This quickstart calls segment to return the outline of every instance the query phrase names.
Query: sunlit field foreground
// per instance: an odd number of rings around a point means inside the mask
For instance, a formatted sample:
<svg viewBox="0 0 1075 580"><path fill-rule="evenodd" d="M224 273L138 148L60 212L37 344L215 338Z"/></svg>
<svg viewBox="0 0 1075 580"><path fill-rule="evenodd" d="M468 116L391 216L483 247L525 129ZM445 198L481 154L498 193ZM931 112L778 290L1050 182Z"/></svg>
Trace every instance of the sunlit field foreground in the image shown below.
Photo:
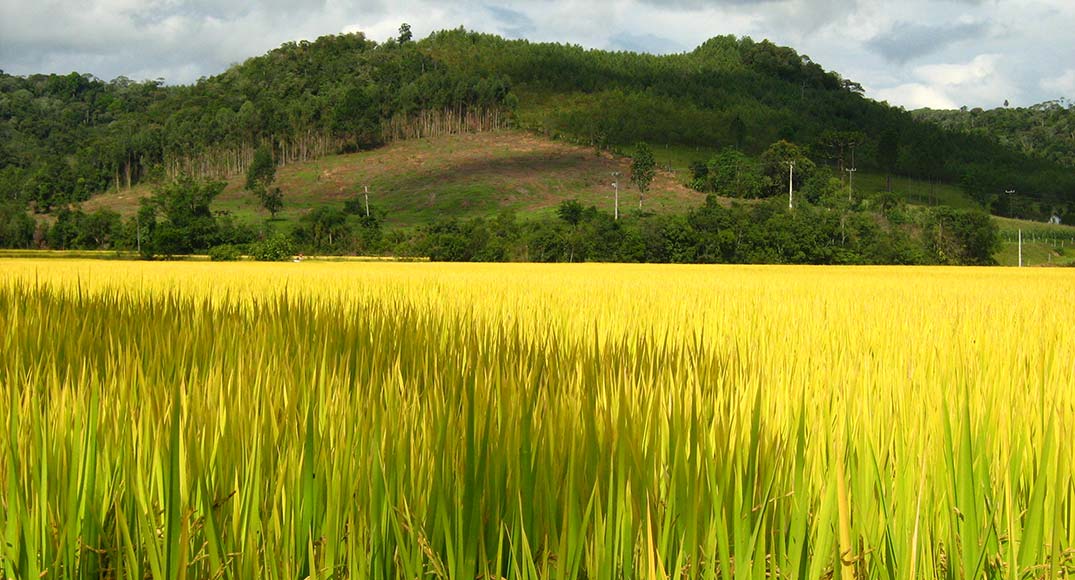
<svg viewBox="0 0 1075 580"><path fill-rule="evenodd" d="M775 578L1059 578L1075 574L1075 318L1075 272L1055 270L534 265L155 263L0 260L0 570L5 578L450 578L454 579Z"/></svg>

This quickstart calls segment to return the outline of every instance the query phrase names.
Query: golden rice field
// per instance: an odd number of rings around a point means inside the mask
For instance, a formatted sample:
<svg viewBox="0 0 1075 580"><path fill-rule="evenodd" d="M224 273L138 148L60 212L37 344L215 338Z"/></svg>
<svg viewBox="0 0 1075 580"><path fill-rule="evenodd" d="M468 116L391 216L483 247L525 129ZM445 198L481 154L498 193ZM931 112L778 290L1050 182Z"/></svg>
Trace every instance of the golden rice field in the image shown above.
<svg viewBox="0 0 1075 580"><path fill-rule="evenodd" d="M1061 270L562 265L152 263L0 260L0 575L6 578L273 578L617 579L626 578L794 579L1061 578L1075 576L1075 274Z"/></svg>

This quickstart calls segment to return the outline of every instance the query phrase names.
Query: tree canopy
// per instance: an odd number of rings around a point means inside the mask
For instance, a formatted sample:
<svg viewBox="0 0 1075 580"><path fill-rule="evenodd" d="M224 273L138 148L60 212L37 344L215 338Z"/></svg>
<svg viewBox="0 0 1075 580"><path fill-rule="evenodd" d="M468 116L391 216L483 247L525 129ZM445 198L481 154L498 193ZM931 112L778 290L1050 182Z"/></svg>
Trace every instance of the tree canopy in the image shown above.
<svg viewBox="0 0 1075 580"><path fill-rule="evenodd" d="M630 180L635 185L639 192L639 208L643 209L643 199L656 175L656 162L652 150L645 142L639 142L636 147L632 158Z"/></svg>

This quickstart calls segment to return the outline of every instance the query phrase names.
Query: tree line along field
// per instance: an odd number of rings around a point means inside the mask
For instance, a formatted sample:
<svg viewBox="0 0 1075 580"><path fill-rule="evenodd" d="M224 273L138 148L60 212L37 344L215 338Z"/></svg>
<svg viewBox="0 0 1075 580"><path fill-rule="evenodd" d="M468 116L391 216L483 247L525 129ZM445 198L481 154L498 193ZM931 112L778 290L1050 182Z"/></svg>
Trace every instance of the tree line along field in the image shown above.
<svg viewBox="0 0 1075 580"><path fill-rule="evenodd" d="M617 265L237 264L2 260L0 284L0 573L6 578L687 578L754 579L1061 578L1075 573L1072 464L1075 340L1066 322L1075 304L1075 281L1066 270Z"/></svg>

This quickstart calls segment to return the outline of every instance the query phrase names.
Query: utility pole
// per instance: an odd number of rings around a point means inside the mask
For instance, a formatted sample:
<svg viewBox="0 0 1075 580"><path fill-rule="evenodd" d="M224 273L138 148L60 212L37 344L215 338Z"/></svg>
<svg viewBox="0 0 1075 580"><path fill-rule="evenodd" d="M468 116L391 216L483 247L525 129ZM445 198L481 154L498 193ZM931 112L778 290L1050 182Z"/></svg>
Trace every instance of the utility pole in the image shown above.
<svg viewBox="0 0 1075 580"><path fill-rule="evenodd" d="M141 255L140 224L140 215L136 212L136 229L137 251Z"/></svg>
<svg viewBox="0 0 1075 580"><path fill-rule="evenodd" d="M1005 190L1005 193L1008 195L1009 205L1008 209L1009 215L1008 217L1014 217L1011 204L1012 200L1012 197L1016 192L1015 188L1011 190Z"/></svg>
<svg viewBox="0 0 1075 580"><path fill-rule="evenodd" d="M1019 267L1022 267L1022 230L1019 230Z"/></svg>
<svg viewBox="0 0 1075 580"><path fill-rule="evenodd" d="M610 175L612 175L614 179L612 185L614 188L614 212L615 220L619 220L618 195L618 179L621 174L618 172L614 172Z"/></svg>
<svg viewBox="0 0 1075 580"><path fill-rule="evenodd" d="M857 173L857 168L849 168L845 170L849 173L849 180L848 201L850 202L852 201L853 181L853 176L856 171Z"/></svg>
<svg viewBox="0 0 1075 580"><path fill-rule="evenodd" d="M793 209L793 185L794 171L795 161L789 161L789 209Z"/></svg>
<svg viewBox="0 0 1075 580"><path fill-rule="evenodd" d="M369 218L370 214L368 198L369 189L368 185L364 187L365 205L365 209L366 217Z"/></svg>

